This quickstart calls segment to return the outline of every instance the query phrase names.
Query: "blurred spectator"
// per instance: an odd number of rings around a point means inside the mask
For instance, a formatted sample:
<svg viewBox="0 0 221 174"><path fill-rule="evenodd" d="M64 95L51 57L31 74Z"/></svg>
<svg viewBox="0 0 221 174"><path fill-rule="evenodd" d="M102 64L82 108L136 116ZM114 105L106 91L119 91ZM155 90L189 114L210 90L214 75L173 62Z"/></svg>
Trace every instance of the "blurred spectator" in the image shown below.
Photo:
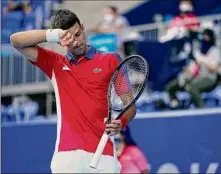
<svg viewBox="0 0 221 174"><path fill-rule="evenodd" d="M33 12L33 9L31 5L30 1L24 1L23 4L23 10L25 14L29 14Z"/></svg>
<svg viewBox="0 0 221 174"><path fill-rule="evenodd" d="M173 39L182 38L185 36L187 36L189 34L194 37L196 36L196 33L199 28L200 24L196 17L194 13L194 9L191 0L180 0L179 8L180 12L180 14L172 19L172 21L168 24L166 34L161 37L160 37L159 41L161 42L165 42Z"/></svg>
<svg viewBox="0 0 221 174"><path fill-rule="evenodd" d="M108 33L112 32L116 33L119 32L122 28L127 27L129 25L127 19L119 14L117 7L113 6L109 6L104 10L104 14L103 19L95 28L94 27L91 31L99 33Z"/></svg>
<svg viewBox="0 0 221 174"><path fill-rule="evenodd" d="M187 91L190 95L196 107L203 107L204 103L200 95L202 92L206 92L210 91L216 87L218 79L218 75L221 67L221 55L220 50L215 44L215 36L213 31L209 29L205 29L202 34L203 36L200 49L195 51L194 52L195 61L194 61L186 68L184 70L178 77L178 78L170 82L166 88L171 98L171 104L175 107L177 107L178 103L178 101L176 97L176 92L179 90L183 90Z"/></svg>
<svg viewBox="0 0 221 174"><path fill-rule="evenodd" d="M90 30L91 32L100 33L113 33L117 34L117 38L118 52L120 52L121 54L123 48L124 36L125 36L122 32L123 29L129 26L129 24L126 18L120 15L117 7L113 6L107 6L104 10L104 15L102 21L97 24L94 28Z"/></svg>
<svg viewBox="0 0 221 174"><path fill-rule="evenodd" d="M9 121L9 122L12 121L18 122L23 121L28 121L36 117L38 113L39 107L38 103L33 101L27 96L17 96L13 98L12 104L8 105L7 107L2 105L1 107L2 111L1 113L2 115L2 121L6 122Z"/></svg>
<svg viewBox="0 0 221 174"><path fill-rule="evenodd" d="M149 166L147 161L144 155L132 138L130 132L129 127L125 128L127 129L121 131L121 132L117 137L116 135L115 140L117 144L117 153L119 161L122 167L121 172L122 173L148 173Z"/></svg>
<svg viewBox="0 0 221 174"><path fill-rule="evenodd" d="M27 1L17 2L13 1L15 0L8 0L8 2L7 6L3 9L3 13L6 14L11 11L22 11L26 14L30 14L33 11L30 1L26 0Z"/></svg>

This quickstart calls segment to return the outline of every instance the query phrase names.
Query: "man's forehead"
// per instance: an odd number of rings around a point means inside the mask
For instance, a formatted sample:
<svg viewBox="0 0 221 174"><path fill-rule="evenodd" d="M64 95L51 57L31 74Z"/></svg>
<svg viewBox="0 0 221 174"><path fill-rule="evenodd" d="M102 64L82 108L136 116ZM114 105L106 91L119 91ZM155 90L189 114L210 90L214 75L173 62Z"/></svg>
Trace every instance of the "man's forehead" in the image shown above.
<svg viewBox="0 0 221 174"><path fill-rule="evenodd" d="M78 32L81 28L80 24L79 23L75 23L72 27L68 29L70 32Z"/></svg>

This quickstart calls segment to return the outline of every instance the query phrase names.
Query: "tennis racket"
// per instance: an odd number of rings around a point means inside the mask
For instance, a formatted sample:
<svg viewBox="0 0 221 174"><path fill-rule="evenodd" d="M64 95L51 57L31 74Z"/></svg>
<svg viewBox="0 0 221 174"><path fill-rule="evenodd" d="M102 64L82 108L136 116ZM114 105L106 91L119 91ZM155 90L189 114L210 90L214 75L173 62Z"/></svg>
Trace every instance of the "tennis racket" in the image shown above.
<svg viewBox="0 0 221 174"><path fill-rule="evenodd" d="M149 68L148 64L144 58L138 55L132 55L125 59L119 64L114 73L112 76L109 86L108 91L108 117L106 123L110 123L113 118L113 114L112 113L113 111L117 111L119 113L115 119L120 119L123 114L136 102L142 93L146 85L147 79L149 72ZM109 138L109 133L104 132L98 145L95 153L89 165L92 168L97 168L99 161L107 142Z"/></svg>

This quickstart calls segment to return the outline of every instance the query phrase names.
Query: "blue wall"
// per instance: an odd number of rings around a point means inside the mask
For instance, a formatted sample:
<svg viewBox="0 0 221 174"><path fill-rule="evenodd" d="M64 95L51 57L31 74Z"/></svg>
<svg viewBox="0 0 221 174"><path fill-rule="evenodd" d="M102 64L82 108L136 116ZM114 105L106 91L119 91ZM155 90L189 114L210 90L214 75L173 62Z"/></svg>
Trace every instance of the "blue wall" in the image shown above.
<svg viewBox="0 0 221 174"><path fill-rule="evenodd" d="M221 173L221 167L219 166L221 163L221 113L213 114L191 116L162 118L153 118L135 119L130 126L133 131L132 132L134 138L149 160L151 167L151 172L156 172L160 169L168 172L168 170L191 173L191 168L197 172L201 172L205 173L210 167L210 173ZM15 172L29 173L36 172L50 172L50 162L54 148L56 133L56 128L55 123L47 123L43 124L13 126L2 126L2 172L10 173ZM139 116L146 116L143 114Z"/></svg>
<svg viewBox="0 0 221 174"><path fill-rule="evenodd" d="M191 173L190 169L192 164L197 163L200 165L199 172L201 173L205 173L209 165L214 162L215 163L221 164L221 128L220 124L221 118L221 114L212 114L204 116L194 116L178 117L168 118L140 119L132 122L131 127L133 130L134 139L137 141L140 147L148 158L151 165L151 172L156 172L166 163L171 163L175 164L179 172L186 173ZM219 173L221 172L221 167L219 166L216 172Z"/></svg>

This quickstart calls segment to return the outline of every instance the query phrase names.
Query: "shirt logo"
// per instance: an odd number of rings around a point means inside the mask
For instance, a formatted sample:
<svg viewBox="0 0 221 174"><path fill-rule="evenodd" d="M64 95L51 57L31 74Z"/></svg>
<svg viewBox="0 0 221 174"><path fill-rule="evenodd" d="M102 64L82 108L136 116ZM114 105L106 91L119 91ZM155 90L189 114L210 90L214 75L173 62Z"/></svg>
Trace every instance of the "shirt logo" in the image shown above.
<svg viewBox="0 0 221 174"><path fill-rule="evenodd" d="M63 70L70 71L70 69L66 66L68 65L64 65L62 69Z"/></svg>
<svg viewBox="0 0 221 174"><path fill-rule="evenodd" d="M96 68L92 71L95 73L98 73L102 71L102 69Z"/></svg>

